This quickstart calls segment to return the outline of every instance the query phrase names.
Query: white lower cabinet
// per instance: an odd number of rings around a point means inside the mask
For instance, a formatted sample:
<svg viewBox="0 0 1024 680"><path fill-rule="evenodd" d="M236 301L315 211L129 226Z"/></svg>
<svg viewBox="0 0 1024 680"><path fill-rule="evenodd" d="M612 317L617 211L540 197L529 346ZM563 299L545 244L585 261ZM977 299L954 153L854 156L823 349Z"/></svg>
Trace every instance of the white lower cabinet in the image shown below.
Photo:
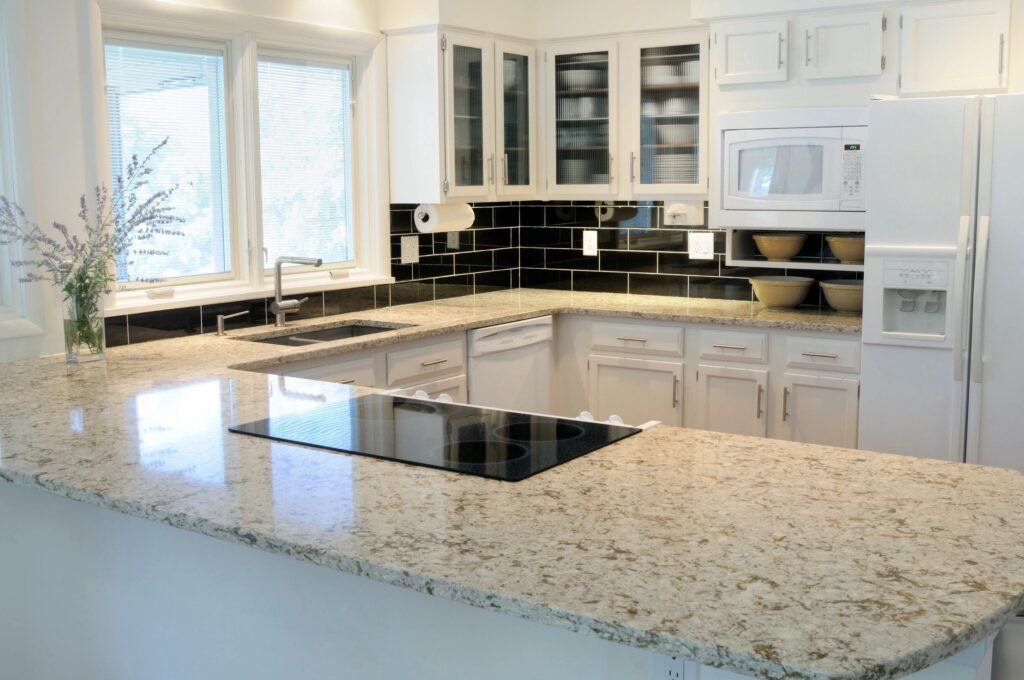
<svg viewBox="0 0 1024 680"><path fill-rule="evenodd" d="M617 414L626 424L639 425L651 420L677 426L682 424L682 396L683 362L590 354L588 375L589 410L598 420L603 420Z"/></svg>
<svg viewBox="0 0 1024 680"><path fill-rule="evenodd" d="M449 396L455 403L468 403L467 375L463 374L454 376L430 382L402 388L394 391L406 396L414 396L417 391L425 392L430 399L435 399L444 394Z"/></svg>
<svg viewBox="0 0 1024 680"><path fill-rule="evenodd" d="M855 379L786 373L782 377L779 398L781 400L779 437L794 441L851 448L857 448L859 394L859 381Z"/></svg>
<svg viewBox="0 0 1024 680"><path fill-rule="evenodd" d="M696 385L698 422L694 423L697 428L736 434L763 436L767 435L767 406L768 370L704 364L699 364L696 373Z"/></svg>

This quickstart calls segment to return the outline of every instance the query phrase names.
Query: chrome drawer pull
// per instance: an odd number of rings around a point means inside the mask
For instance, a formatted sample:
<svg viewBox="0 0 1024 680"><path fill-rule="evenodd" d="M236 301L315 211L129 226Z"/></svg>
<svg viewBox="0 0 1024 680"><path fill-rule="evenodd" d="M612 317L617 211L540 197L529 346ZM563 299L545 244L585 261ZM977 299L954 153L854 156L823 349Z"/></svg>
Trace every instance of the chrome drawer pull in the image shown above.
<svg viewBox="0 0 1024 680"><path fill-rule="evenodd" d="M788 387L785 387L783 393L783 399L782 418L783 422L787 421L789 416L788 409L789 394L790 392Z"/></svg>
<svg viewBox="0 0 1024 680"><path fill-rule="evenodd" d="M645 343L649 341L645 338L634 337L622 336L618 336L617 339L624 342L636 342Z"/></svg>
<svg viewBox="0 0 1024 680"><path fill-rule="evenodd" d="M763 385L759 384L757 388L757 395L756 418L760 420L763 414L762 401L763 397L764 389Z"/></svg>
<svg viewBox="0 0 1024 680"><path fill-rule="evenodd" d="M433 360L420 362L422 367L428 367L437 365L445 363L449 360L446 359L437 359Z"/></svg>
<svg viewBox="0 0 1024 680"><path fill-rule="evenodd" d="M673 392L672 407L675 408L678 406L679 402L678 396L679 378L678 376L673 376Z"/></svg>
<svg viewBox="0 0 1024 680"><path fill-rule="evenodd" d="M839 358L838 354L832 353L806 352L802 352L802 356L816 358L838 359Z"/></svg>
<svg viewBox="0 0 1024 680"><path fill-rule="evenodd" d="M722 344L714 344L713 347L719 349L737 350L741 351L745 351L748 347L740 345Z"/></svg>
<svg viewBox="0 0 1024 680"><path fill-rule="evenodd" d="M340 384L346 385L355 383L355 379L346 379L348 380L344 380L340 381Z"/></svg>

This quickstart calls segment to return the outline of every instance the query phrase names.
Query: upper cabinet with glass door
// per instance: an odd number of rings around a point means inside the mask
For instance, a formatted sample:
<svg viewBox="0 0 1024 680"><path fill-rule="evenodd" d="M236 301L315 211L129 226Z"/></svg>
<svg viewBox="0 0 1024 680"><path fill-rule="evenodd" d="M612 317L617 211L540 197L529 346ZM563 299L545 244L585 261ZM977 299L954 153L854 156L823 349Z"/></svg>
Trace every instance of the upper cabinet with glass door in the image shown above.
<svg viewBox="0 0 1024 680"><path fill-rule="evenodd" d="M446 164L447 194L452 197L475 198L488 197L495 182L493 130L493 79L492 72L493 41L481 36L446 33L442 40L445 67L446 111L446 135L447 143Z"/></svg>
<svg viewBox="0 0 1024 680"><path fill-rule="evenodd" d="M536 193L536 143L535 86L536 77L534 63L535 51L530 45L508 42L497 42L495 46L495 60L496 68L495 81L498 85L496 95L496 157L499 168L496 189L497 195L505 198L518 196L531 197Z"/></svg>
<svg viewBox="0 0 1024 680"><path fill-rule="evenodd" d="M623 44L623 57L627 98L623 107L624 115L628 116L626 142L623 149L628 155L629 194L636 196L699 193L707 192L707 94L707 47L706 32L689 32L680 34L638 37Z"/></svg>
<svg viewBox="0 0 1024 680"><path fill-rule="evenodd" d="M547 192L553 195L614 195L616 191L615 165L618 136L618 82L617 40L597 40L553 46L547 50L546 58L548 98L547 125Z"/></svg>

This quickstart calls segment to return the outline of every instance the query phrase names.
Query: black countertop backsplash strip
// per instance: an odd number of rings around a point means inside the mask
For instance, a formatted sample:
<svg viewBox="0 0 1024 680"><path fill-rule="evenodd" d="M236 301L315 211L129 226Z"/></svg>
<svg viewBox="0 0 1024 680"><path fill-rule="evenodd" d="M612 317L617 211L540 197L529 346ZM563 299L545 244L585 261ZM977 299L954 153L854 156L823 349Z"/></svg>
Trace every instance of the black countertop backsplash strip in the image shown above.
<svg viewBox="0 0 1024 680"><path fill-rule="evenodd" d="M716 229L713 260L692 260L688 253L687 233L707 226L665 226L662 201L601 204L591 201L531 201L474 204L475 218L472 228L455 234L418 234L413 223L414 205L393 204L390 211L391 266L396 283L313 293L299 314L288 318L312 318L519 287L747 300L755 299L747 277L761 275L798 274L820 279L861 277L837 272L789 271L771 268L730 267L725 264L726 231ZM247 315L226 321L227 330L270 324L269 297L242 301L106 318L107 346L114 346L216 331L216 315L247 311ZM811 234L800 256L819 259L831 256L821 235ZM419 263L401 264L401 237L412 235L418 239ZM587 229L598 230L598 256L582 255L583 232ZM825 305L819 289L813 290L804 306L818 308ZM612 208L601 213L599 217L598 205Z"/></svg>

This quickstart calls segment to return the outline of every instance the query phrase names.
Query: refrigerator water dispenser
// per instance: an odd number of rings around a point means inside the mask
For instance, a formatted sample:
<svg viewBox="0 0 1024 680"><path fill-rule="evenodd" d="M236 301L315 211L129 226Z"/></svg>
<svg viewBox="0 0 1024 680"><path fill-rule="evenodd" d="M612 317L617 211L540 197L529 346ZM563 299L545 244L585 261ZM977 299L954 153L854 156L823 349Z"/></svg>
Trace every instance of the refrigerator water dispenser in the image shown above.
<svg viewBox="0 0 1024 680"><path fill-rule="evenodd" d="M889 246L870 248L866 254L864 321L864 337L866 342L885 344L937 347L951 347L953 321L956 312L952 305L958 262L955 249L937 248L913 248Z"/></svg>
<svg viewBox="0 0 1024 680"><path fill-rule="evenodd" d="M885 260L883 264L883 299L882 332L935 337L938 341L944 338L946 331L946 305L949 278L948 263L940 260Z"/></svg>

